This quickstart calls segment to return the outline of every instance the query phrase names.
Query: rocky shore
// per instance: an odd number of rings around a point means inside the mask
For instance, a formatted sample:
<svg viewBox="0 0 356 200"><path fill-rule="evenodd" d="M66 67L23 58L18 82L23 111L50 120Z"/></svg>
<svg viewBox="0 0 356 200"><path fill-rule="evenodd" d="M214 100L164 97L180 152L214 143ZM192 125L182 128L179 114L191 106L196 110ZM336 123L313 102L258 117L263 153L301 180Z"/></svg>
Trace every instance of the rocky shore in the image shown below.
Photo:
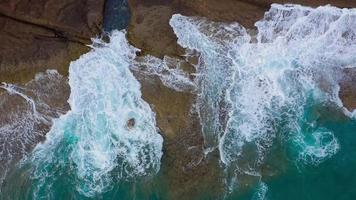
<svg viewBox="0 0 356 200"><path fill-rule="evenodd" d="M20 0L4 0L0 4L0 82L25 83L33 79L36 73L43 72L47 69L56 69L61 75L67 75L69 63L90 50L86 45L90 44L90 38L100 35L104 29L108 31L117 28L125 28L128 24L127 37L131 44L142 50L142 55L148 54L162 58L166 55L179 58L184 54L184 49L177 44L177 39L168 23L173 13L202 16L212 20L228 22L236 21L249 28L253 29L253 25L258 19L262 18L265 11L269 9L270 3L285 3L289 2L312 6L330 4L341 7L356 7L356 2L345 0L321 0L317 1L299 0L286 1L282 0L185 0L131 0L125 1L105 0L38 0L34 1ZM212 154L204 160L202 151L203 141L200 125L197 116L191 112L195 97L192 93L178 92L166 87L155 77L146 78L139 74L135 74L142 85L143 98L149 103L156 114L158 125L165 140L164 144L163 173L169 175L168 186L173 199L187 195L191 197L198 193L196 189L198 185L205 191L209 191L213 194L219 194L224 185L213 185L203 184L219 179L221 172L217 171L216 155ZM341 83L340 97L350 111L356 108L356 91L355 87L356 73L353 69L347 69ZM267 168L265 173L274 173ZM193 69L187 66L188 71ZM115 13L119 11L122 15ZM68 98L60 98L64 100Z"/></svg>
<svg viewBox="0 0 356 200"><path fill-rule="evenodd" d="M1 40L0 51L0 80L7 82L26 82L32 79L37 72L45 71L47 69L56 69L63 74L67 74L69 62L76 59L81 55L89 50L85 45L90 43L90 38L100 34L102 29L103 13L104 0L71 0L67 1L57 0L42 0L30 1L24 0L16 1L10 0L0 1L0 36Z"/></svg>
<svg viewBox="0 0 356 200"><path fill-rule="evenodd" d="M311 6L315 6L329 4L341 7L356 7L356 2L343 0L320 0L316 1L300 0L287 1L283 0L225 0L221 1L211 0L188 1L184 0L152 0L148 1L138 0L101 0L95 1L91 0L67 1L52 0L20 1L7 0L0 2L0 82L26 82L32 79L37 72L42 72L48 69L56 69L62 74L66 75L70 60L74 60L90 49L86 45L91 43L90 38L100 35L103 29L108 30L124 28L128 25L128 39L135 46L143 50L143 54L149 54L159 57L166 55L180 57L185 51L176 43L176 39L168 22L172 14L179 13L186 15L196 15L206 17L211 20L228 22L236 21L249 28L253 28L253 24L262 17L264 13L269 7L271 3L296 3ZM346 105L351 111L355 105L348 97ZM341 98L352 96L341 92ZM348 84L342 84L342 89ZM349 92L353 90L344 88Z"/></svg>

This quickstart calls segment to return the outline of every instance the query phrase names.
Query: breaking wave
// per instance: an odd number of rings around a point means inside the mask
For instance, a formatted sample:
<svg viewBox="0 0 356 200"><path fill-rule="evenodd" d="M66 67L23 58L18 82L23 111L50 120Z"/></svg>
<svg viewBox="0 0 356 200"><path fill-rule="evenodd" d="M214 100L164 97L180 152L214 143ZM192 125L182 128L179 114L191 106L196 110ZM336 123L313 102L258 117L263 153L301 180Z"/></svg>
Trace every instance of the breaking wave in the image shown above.
<svg viewBox="0 0 356 200"><path fill-rule="evenodd" d="M45 142L37 145L33 152L21 162L21 168L29 171L32 183L29 194L35 199L43 198L50 199L60 196L62 191L70 191L88 197L93 197L111 189L116 182L130 180L143 176L148 176L157 173L160 168L160 160L162 156L162 146L163 140L156 127L155 116L150 107L141 97L140 85L129 69L129 65L135 57L137 50L128 44L125 37L125 33L114 31L110 37L110 44L95 39L92 51L82 56L77 60L71 63L69 71L69 82L71 93L68 101L71 109L68 113L55 120L51 129L47 134Z"/></svg>
<svg viewBox="0 0 356 200"><path fill-rule="evenodd" d="M224 180L230 194L243 176L249 176L249 183L257 180L258 184L252 199L266 199L270 191L263 179L263 166L274 146L288 153L287 157L299 164L316 166L335 155L341 147L334 132L321 123L317 107L332 107L344 111L339 95L338 78L344 68L356 67L356 10L328 6L312 8L295 5L283 5L273 4L262 20L256 23L257 35L237 23L213 22L201 17L188 17L176 14L171 17L170 24L178 38L178 43L187 50L186 61L166 56L162 59L151 56L136 57L137 50L128 44L124 32L113 31L108 44L96 38L90 52L70 64L69 74L70 96L68 102L71 108L68 113L65 105L49 105L57 100L47 98L61 97L61 91L56 86L68 81L53 70L39 74L34 80L25 85L1 84L0 108L9 110L7 115L1 115L0 140L0 175L0 183L7 174L6 170L23 157L17 172L10 173L5 189L16 185L25 190L19 195L29 195L29 199L47 199L60 198L67 192L72 198L83 197L96 198L113 188L116 183L153 175L160 170L163 140L156 126L155 116L150 107L141 97L140 85L130 70L158 77L165 86L178 91L196 93L197 98L194 106L200 119L206 155L218 150L220 162L229 177ZM184 66L188 61L187 57L198 57L198 63L194 65L196 73L187 72ZM18 107L10 106L14 101L19 102ZM13 183L23 176L21 184ZM10 192L4 195L17 195Z"/></svg>
<svg viewBox="0 0 356 200"><path fill-rule="evenodd" d="M355 65L356 61L356 9L340 9L335 7L327 6L312 8L295 5L283 5L273 4L270 10L265 14L264 18L255 24L258 31L257 35L249 34L250 30L246 29L237 23L213 22L201 17L188 17L176 14L171 17L170 24L178 38L178 44L192 52L198 52L199 62L196 66L197 73L195 81L197 92L197 107L201 121L206 150L219 149L220 159L224 165L246 174L252 170L258 172L273 144L280 142L290 153L293 158L301 163L316 165L337 153L339 146L338 140L330 130L318 123L318 117L313 115L312 111L314 106L332 106L342 108L338 94L338 76L343 68ZM308 113L312 117L305 117Z"/></svg>

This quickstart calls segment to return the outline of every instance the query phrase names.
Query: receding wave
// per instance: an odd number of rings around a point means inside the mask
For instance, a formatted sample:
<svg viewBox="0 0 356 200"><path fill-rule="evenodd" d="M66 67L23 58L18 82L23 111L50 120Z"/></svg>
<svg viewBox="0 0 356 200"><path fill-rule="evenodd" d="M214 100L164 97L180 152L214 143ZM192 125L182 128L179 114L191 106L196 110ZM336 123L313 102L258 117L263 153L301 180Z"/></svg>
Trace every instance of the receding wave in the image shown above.
<svg viewBox="0 0 356 200"><path fill-rule="evenodd" d="M0 186L8 171L14 168L15 163L28 154L36 146L39 141L43 141L52 123L52 119L56 118L65 113L68 108L64 98L68 95L68 88L66 83L67 79L54 70L47 70L46 72L37 74L35 78L26 84L13 85L15 84L2 83L0 87L4 92L0 91L0 109L2 112L0 116Z"/></svg>
<svg viewBox="0 0 356 200"><path fill-rule="evenodd" d="M136 49L129 45L126 40L124 32L113 32L110 38L110 44L95 39L92 51L82 56L77 60L71 63L69 71L69 82L71 93L68 101L71 108L68 113L55 120L51 129L47 134L45 142L36 146L33 152L21 162L21 169L29 171L32 184L30 193L34 199L58 197L60 190L64 191L68 188L74 188L78 194L89 197L93 197L111 189L115 182L129 180L143 176L154 175L160 168L160 161L162 154L162 144L163 140L156 127L155 116L150 107L141 97L140 85L129 69L129 64L135 57Z"/></svg>
<svg viewBox="0 0 356 200"><path fill-rule="evenodd" d="M314 106L324 106L329 105L343 109L338 96L338 75L343 68L353 66L356 61L354 51L356 47L356 9L341 9L329 6L314 8L305 7L297 5L283 5L273 4L270 10L265 14L264 18L255 24L258 31L257 35L249 34L251 32L237 23L231 23L213 22L201 17L188 17L176 14L171 17L170 24L178 38L178 43L183 47L199 53L199 62L196 66L197 71L196 84L198 94L197 105L207 150L219 149L221 162L225 165L245 174L253 171L257 173L267 154L275 143L279 143L289 151L292 158L300 163L316 165L337 153L339 146L338 140L330 130L318 123L318 117L313 115L312 110ZM307 113L310 117L305 117Z"/></svg>
<svg viewBox="0 0 356 200"><path fill-rule="evenodd" d="M279 164L314 167L336 155L344 144L333 125L327 126L321 115L330 108L341 113L346 112L338 96L339 88L338 82L344 69L356 67L356 9L341 9L330 6L312 8L295 5L273 5L263 18L255 24L257 31L247 29L237 23L214 22L202 17L189 17L178 14L173 15L170 22L180 45L186 49L185 60L166 56L162 59L148 55L140 57L135 56L138 50L128 44L124 32L113 31L109 43L95 39L90 52L71 63L68 80L52 70L40 74L30 83L23 85L1 84L0 89L0 108L8 112L0 118L0 151L0 183L4 182L0 196L11 200L14 195L19 199L51 199L64 197L81 198L103 198L102 194L123 183L156 174L160 170L163 140L156 126L155 116L150 107L141 97L140 85L131 72L141 75L157 76L165 86L180 92L196 93L196 101L192 108L198 114L204 139L204 152L200 155L198 167L218 158L219 168L225 175L223 181L227 199L240 183L247 186L257 183L251 199L267 199L274 191L275 186L266 181L264 175L270 168L279 174ZM64 105L51 106L62 93L56 86L68 81L70 86L69 109ZM196 63L190 63L196 69L195 74L185 68L189 58L198 58ZM167 173L164 178L181 177ZM155 182L151 186L157 191L156 185L164 184ZM19 187L19 194L13 191L14 186ZM133 196L139 193L133 186ZM271 155L277 151L284 155ZM343 113L350 117L355 116L349 113ZM200 157L205 152L207 159ZM174 166L173 171L180 167Z"/></svg>

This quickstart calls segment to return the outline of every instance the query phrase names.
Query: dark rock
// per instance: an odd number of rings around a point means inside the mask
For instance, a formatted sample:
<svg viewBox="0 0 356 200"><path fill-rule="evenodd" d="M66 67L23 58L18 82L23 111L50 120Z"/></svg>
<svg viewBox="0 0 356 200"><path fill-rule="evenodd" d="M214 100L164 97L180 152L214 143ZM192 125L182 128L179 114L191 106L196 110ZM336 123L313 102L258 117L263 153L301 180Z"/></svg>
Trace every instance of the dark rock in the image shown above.
<svg viewBox="0 0 356 200"><path fill-rule="evenodd" d="M0 14L27 24L31 24L42 27L46 29L50 29L59 35L62 35L68 38L81 39L86 40L101 31L102 23L102 17L104 0L36 0L32 1L28 0L6 0L0 2Z"/></svg>
<svg viewBox="0 0 356 200"><path fill-rule="evenodd" d="M343 75L341 79L340 80L340 87L339 96L341 99L345 107L351 112L355 109L356 109L356 69L354 68L345 68L343 72Z"/></svg>
<svg viewBox="0 0 356 200"><path fill-rule="evenodd" d="M198 117L191 112L191 107L194 102L195 97L193 94L177 92L164 87L158 80L148 80L146 76L142 78L138 75L139 80L142 85L142 93L145 100L152 105L157 118L157 123L164 137L164 154L161 172L168 177L167 184L170 194L169 199L193 198L198 196L200 191L209 191L218 199L223 192L224 185L220 184L222 179L218 169L218 159L215 152L205 158L201 158L203 143L201 128ZM184 54L184 49L177 44L177 39L169 23L172 14L179 13L186 15L207 17L209 20L228 22L238 22L248 28L253 29L255 22L262 18L264 14L269 8L272 2L287 3L287 1L279 0L275 1L263 0L153 0L129 0L129 4L131 11L131 18L128 30L128 38L131 44L143 50L139 56L149 54L159 57L167 56L179 57ZM290 0L289 3L297 3L310 6L315 6L329 4L342 7L356 7L356 2L336 0L321 0L317 1L301 0ZM349 83L348 90L341 90L341 98L345 98L343 91L347 94L352 94L350 85ZM265 166L262 173L277 173ZM355 102L356 94L347 101ZM246 178L239 181L246 183L252 182ZM352 105L346 102L346 106ZM207 185L213 182L216 184Z"/></svg>
<svg viewBox="0 0 356 200"><path fill-rule="evenodd" d="M35 73L49 68L56 69L63 74L67 74L68 68L70 62L89 50L84 44L90 44L90 38L100 33L102 24L102 16L104 0L37 0L33 1L23 0L6 0L0 2L0 81L21 82L26 82L32 79Z"/></svg>
<svg viewBox="0 0 356 200"><path fill-rule="evenodd" d="M254 23L263 17L265 12L269 9L272 3L292 3L305 5L314 7L329 4L340 7L356 7L356 1L342 0L317 0L313 1L309 0L218 0L198 0L194 1L190 0L129 0L132 17L129 28L128 37L135 46L151 54L161 57L164 55L171 55L180 56L184 51L176 44L176 37L168 23L173 13L179 13L190 16L199 16L206 17L213 21L238 22L248 28L254 28Z"/></svg>
<svg viewBox="0 0 356 200"><path fill-rule="evenodd" d="M128 120L126 126L129 130L133 128L134 128L135 124L135 120L136 119L132 118Z"/></svg>

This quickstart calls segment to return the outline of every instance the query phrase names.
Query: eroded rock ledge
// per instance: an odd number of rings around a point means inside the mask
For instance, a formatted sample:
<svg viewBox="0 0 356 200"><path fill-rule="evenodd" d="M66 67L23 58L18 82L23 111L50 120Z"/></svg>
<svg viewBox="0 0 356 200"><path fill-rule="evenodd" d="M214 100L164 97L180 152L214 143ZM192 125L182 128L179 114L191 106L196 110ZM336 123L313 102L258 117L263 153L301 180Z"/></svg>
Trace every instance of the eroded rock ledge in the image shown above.
<svg viewBox="0 0 356 200"><path fill-rule="evenodd" d="M151 54L160 57L167 55L174 57L179 57L184 54L184 50L176 42L177 39L169 25L169 21L173 13L179 13L190 16L199 16L206 17L211 20L217 21L230 22L237 21L245 27L253 29L255 22L262 18L264 14L269 8L272 3L292 3L315 7L329 4L334 6L350 8L356 6L356 1L342 0L317 0L313 1L307 0L218 0L197 0L195 1L187 0L129 0L132 17L129 25L128 38L133 45L143 50L143 53ZM345 75L348 82L342 81L341 86L340 97L344 103L347 109L351 111L356 108L356 92L355 83L351 73Z"/></svg>
<svg viewBox="0 0 356 200"><path fill-rule="evenodd" d="M101 32L103 17L104 0L37 0L33 1L23 0L6 0L0 2L0 36L1 40L0 51L0 81L22 82L26 82L33 78L35 73L49 68L56 69L62 74L66 74L70 61L74 60L89 49L83 44L90 44L90 39Z"/></svg>
<svg viewBox="0 0 356 200"><path fill-rule="evenodd" d="M5 0L0 2L0 82L27 82L32 79L37 72L49 69L56 69L62 74L67 74L69 62L76 59L82 54L89 50L84 44L90 43L90 38L101 33L105 0ZM215 194L219 194L220 187L207 185L211 180L218 179L221 173L210 166L218 164L204 160L200 162L203 140L201 135L199 122L191 112L191 105L194 101L194 95L186 93L179 93L163 86L159 80L145 81L147 77L137 76L141 82L144 99L151 104L157 115L157 122L165 138L165 159L166 164L162 169L171 179L167 181L169 190L173 191L172 199L181 197L185 195L190 197L196 195L198 186ZM180 57L185 51L176 43L177 39L168 23L173 13L203 16L212 20L229 22L236 21L249 28L253 28L253 24L261 18L272 2L285 3L296 3L313 6L329 4L342 7L356 7L356 1L342 0L320 0L316 1L304 0L195 0L129 0L131 19L128 31L128 39L135 46L143 50L143 54L150 54L160 57L167 55L174 57ZM342 82L340 94L345 104L350 110L356 108L356 94L354 73L346 71L347 81Z"/></svg>

